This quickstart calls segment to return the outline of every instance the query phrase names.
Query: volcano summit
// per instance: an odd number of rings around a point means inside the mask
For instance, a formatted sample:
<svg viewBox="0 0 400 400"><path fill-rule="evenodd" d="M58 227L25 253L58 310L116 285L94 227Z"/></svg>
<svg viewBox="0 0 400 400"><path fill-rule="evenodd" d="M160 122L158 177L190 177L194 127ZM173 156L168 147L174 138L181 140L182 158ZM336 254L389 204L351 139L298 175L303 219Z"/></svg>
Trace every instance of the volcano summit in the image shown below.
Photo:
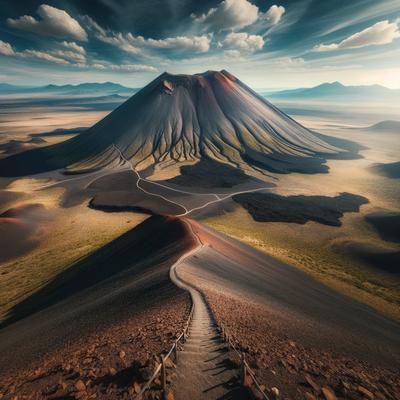
<svg viewBox="0 0 400 400"><path fill-rule="evenodd" d="M227 71L223 70L191 75L174 75L167 73L162 74L95 125L72 139L62 143L12 156L0 161L0 175L5 176L26 175L63 167L67 173L83 173L118 164L120 160L119 149L138 171L152 165L158 168L175 163L182 163L205 159L246 170L253 169L280 173L297 172L313 173L328 171L324 163L327 158L340 156L347 152L337 147L320 135L314 133L302 126L259 95Z"/></svg>

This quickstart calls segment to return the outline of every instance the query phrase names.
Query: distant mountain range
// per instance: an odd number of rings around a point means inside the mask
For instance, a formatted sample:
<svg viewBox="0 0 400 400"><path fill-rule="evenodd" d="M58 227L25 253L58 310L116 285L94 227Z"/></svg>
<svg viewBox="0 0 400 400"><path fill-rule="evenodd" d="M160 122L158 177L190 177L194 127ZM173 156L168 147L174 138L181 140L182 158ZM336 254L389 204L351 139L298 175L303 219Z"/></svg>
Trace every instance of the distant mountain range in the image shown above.
<svg viewBox="0 0 400 400"><path fill-rule="evenodd" d="M132 92L137 90L135 89L124 86L117 83L109 82L105 82L103 83L83 83L75 85L70 84L64 85L57 85L51 84L44 86L36 87L32 87L13 85L5 83L0 83L0 94L17 93L72 93L76 94L80 93L101 92L113 92L111 93Z"/></svg>
<svg viewBox="0 0 400 400"><path fill-rule="evenodd" d="M400 121L390 120L386 120L377 123L373 125L366 128L365 129L369 131L380 132L395 132L400 133Z"/></svg>
<svg viewBox="0 0 400 400"><path fill-rule="evenodd" d="M358 86L346 86L337 81L332 83L324 83L315 87L286 90L275 92L263 92L262 94L270 98L279 99L328 99L359 98L372 101L383 99L394 99L400 98L400 89L390 89L380 85Z"/></svg>

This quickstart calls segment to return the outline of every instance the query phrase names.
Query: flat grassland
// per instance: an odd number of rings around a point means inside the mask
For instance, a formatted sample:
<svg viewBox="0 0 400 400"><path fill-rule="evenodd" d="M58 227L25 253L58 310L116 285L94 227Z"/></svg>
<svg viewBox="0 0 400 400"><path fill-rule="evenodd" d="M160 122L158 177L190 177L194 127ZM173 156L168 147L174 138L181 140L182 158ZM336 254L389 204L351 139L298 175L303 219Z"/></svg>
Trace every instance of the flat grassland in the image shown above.
<svg viewBox="0 0 400 400"><path fill-rule="evenodd" d="M398 252L400 248L399 244L382 240L377 231L365 221L365 216L370 213L383 210L393 212L399 212L400 186L398 180L384 177L374 173L371 166L378 162L394 162L400 151L400 145L396 134L382 134L366 133L353 128L333 126L334 121L330 121L303 117L299 120L307 126L331 135L356 141L368 147L360 153L364 158L357 160L332 160L327 163L330 168L329 174L304 175L300 174L277 175L276 188L272 191L283 196L297 195L317 195L334 196L343 191L367 197L369 203L362 206L359 213L346 213L342 219L342 227L333 227L311 222L302 225L293 223L269 222L257 222L241 207L235 206L224 214L206 218L202 221L218 230L258 248L267 253L285 262L300 268L330 286L365 303L391 317L400 320L400 269L391 273L385 272L385 259L380 262L381 268L373 267L363 259L355 257L351 249L361 249L365 246L383 252Z"/></svg>

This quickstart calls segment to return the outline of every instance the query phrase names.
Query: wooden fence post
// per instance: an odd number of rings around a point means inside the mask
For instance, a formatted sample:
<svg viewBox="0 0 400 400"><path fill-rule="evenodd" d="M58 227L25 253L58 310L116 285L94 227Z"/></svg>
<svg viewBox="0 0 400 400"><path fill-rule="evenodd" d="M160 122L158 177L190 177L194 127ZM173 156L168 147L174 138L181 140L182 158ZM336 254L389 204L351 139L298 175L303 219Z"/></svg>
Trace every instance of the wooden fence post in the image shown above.
<svg viewBox="0 0 400 400"><path fill-rule="evenodd" d="M247 372L246 369L245 356L242 352L241 355L241 371L240 369L241 375L241 382L242 386L245 386L246 384L246 376Z"/></svg>
<svg viewBox="0 0 400 400"><path fill-rule="evenodd" d="M164 400L166 397L166 370L165 361L165 357L166 356L162 355L161 360L162 365L161 366L161 378L162 394Z"/></svg>
<svg viewBox="0 0 400 400"><path fill-rule="evenodd" d="M178 340L176 340L175 343L174 355L175 357L175 365L178 359Z"/></svg>

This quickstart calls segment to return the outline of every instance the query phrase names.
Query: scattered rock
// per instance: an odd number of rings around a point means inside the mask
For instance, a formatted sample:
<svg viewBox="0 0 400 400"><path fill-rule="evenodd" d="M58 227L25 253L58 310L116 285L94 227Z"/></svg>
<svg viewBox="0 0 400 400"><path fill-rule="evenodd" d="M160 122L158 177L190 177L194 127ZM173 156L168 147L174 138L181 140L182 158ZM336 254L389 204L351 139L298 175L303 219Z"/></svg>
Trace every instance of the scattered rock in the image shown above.
<svg viewBox="0 0 400 400"><path fill-rule="evenodd" d="M305 377L306 382L311 386L316 393L316 394L320 394L321 390L321 387L313 380L311 376L307 374Z"/></svg>
<svg viewBox="0 0 400 400"><path fill-rule="evenodd" d="M371 392L367 389L362 386L359 385L357 388L357 391L370 400L373 400L375 398L373 393Z"/></svg>
<svg viewBox="0 0 400 400"><path fill-rule="evenodd" d="M337 398L334 392L330 387L326 386L325 385L322 389L322 392L326 400L337 400Z"/></svg>
<svg viewBox="0 0 400 400"><path fill-rule="evenodd" d="M308 392L305 392L304 395L305 400L317 400L315 396L312 394Z"/></svg>
<svg viewBox="0 0 400 400"><path fill-rule="evenodd" d="M172 391L169 391L167 395L166 400L174 400L174 396Z"/></svg>
<svg viewBox="0 0 400 400"><path fill-rule="evenodd" d="M139 383L135 382L134 381L133 387L136 394L139 394L141 390L141 387Z"/></svg>
<svg viewBox="0 0 400 400"><path fill-rule="evenodd" d="M272 387L271 390L271 394L274 399L278 399L279 397L279 393L280 395L279 389L275 387Z"/></svg>
<svg viewBox="0 0 400 400"><path fill-rule="evenodd" d="M84 391L86 390L86 386L84 382L82 380L78 380L75 384L76 385L74 385L77 391Z"/></svg>

